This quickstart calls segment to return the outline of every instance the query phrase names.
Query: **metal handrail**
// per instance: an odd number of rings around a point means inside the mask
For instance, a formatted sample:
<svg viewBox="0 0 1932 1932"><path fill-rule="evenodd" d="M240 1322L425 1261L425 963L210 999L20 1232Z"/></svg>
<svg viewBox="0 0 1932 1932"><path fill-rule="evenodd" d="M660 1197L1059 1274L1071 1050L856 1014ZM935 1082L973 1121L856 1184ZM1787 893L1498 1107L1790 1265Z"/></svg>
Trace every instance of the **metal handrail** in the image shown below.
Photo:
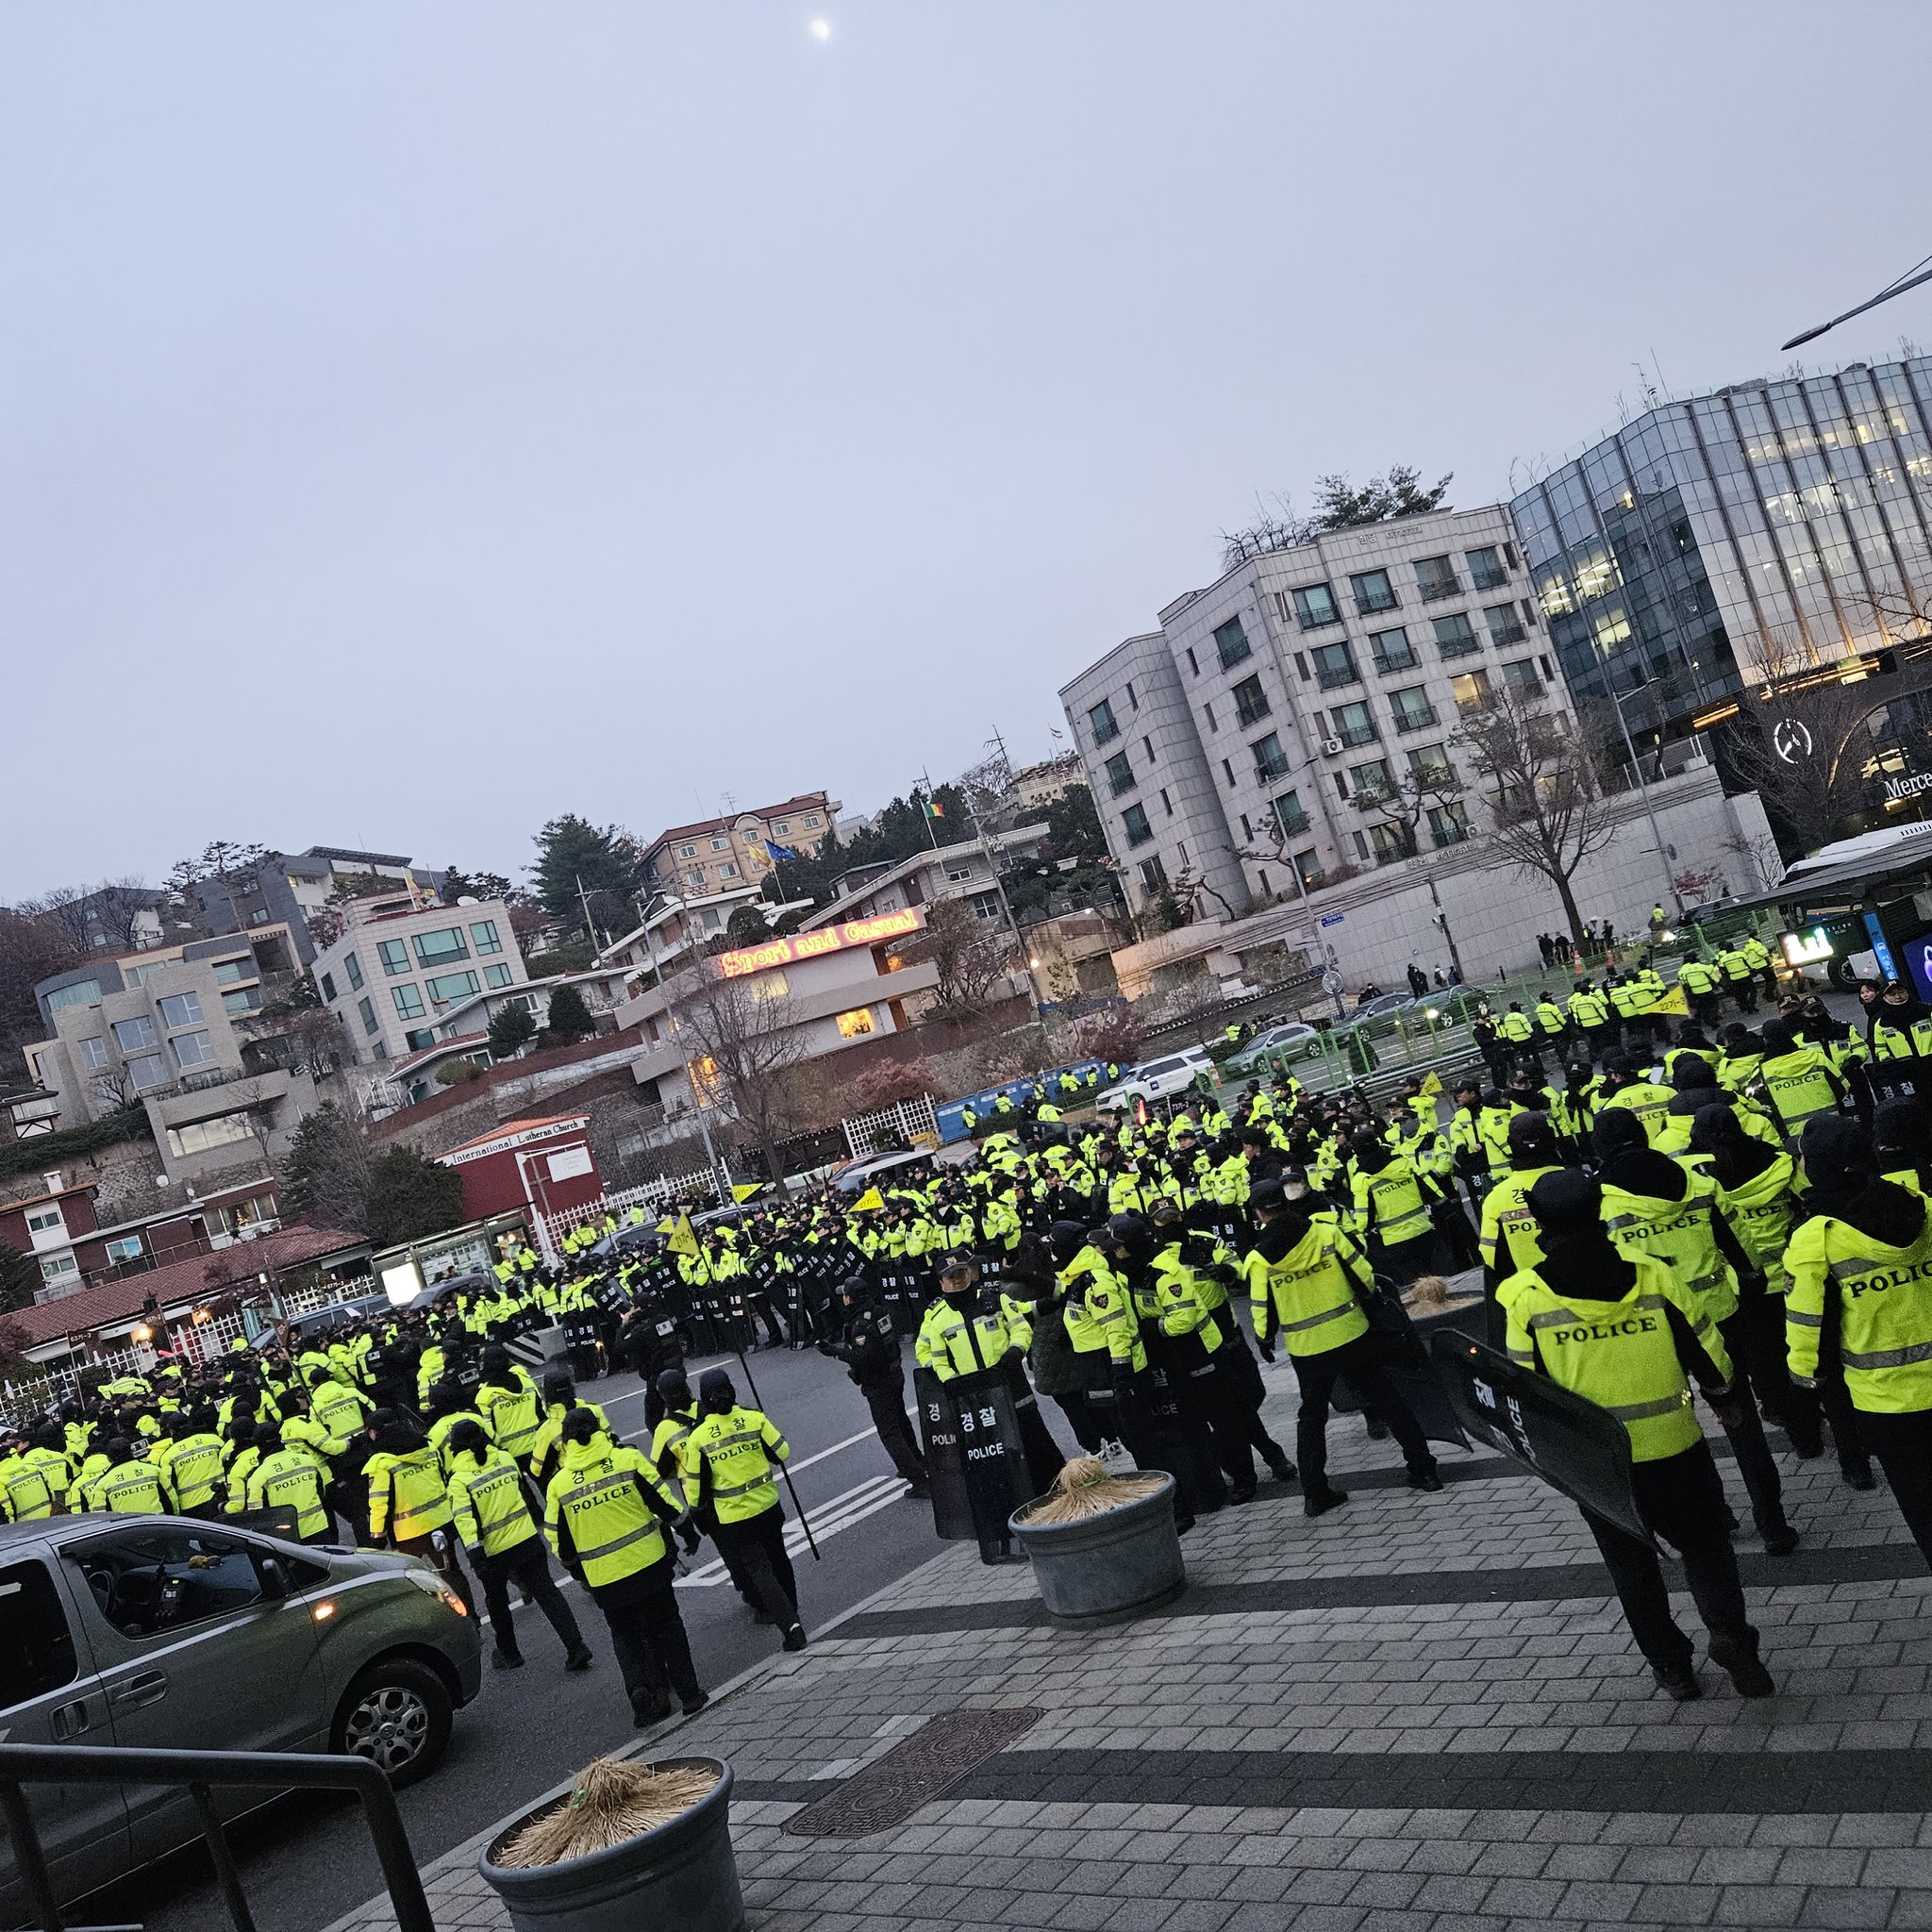
<svg viewBox="0 0 1932 1932"><path fill-rule="evenodd" d="M66 1932L39 1836L24 1790L30 1783L154 1784L185 1787L196 1807L234 1932L257 1932L231 1849L211 1795L211 1787L351 1790L362 1804L400 1932L436 1932L420 1874L388 1775L366 1758L308 1754L0 1744L0 1801L31 1910L41 1932Z"/></svg>

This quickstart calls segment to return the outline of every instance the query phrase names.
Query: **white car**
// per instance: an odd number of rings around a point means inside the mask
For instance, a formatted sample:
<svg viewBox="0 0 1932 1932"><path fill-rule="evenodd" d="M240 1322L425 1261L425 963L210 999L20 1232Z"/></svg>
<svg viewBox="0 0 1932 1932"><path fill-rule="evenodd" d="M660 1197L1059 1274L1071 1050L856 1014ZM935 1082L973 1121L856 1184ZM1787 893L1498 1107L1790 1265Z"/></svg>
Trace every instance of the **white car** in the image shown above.
<svg viewBox="0 0 1932 1932"><path fill-rule="evenodd" d="M1119 1111L1132 1107L1137 1100L1154 1100L1185 1091L1191 1087L1197 1074L1213 1067L1213 1061L1205 1047L1191 1047L1134 1066L1121 1082L1096 1097L1096 1108Z"/></svg>

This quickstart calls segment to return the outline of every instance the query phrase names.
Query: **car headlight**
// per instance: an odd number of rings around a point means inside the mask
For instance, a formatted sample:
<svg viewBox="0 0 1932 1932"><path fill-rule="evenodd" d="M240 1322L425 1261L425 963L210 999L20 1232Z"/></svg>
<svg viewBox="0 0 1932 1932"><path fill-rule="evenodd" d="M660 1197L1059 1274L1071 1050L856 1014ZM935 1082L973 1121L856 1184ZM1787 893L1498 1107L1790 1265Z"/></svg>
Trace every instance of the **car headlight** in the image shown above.
<svg viewBox="0 0 1932 1932"><path fill-rule="evenodd" d="M412 1584L441 1602L445 1607L460 1617L468 1617L469 1611L462 1599L447 1587L440 1574L433 1569L412 1567L403 1573Z"/></svg>

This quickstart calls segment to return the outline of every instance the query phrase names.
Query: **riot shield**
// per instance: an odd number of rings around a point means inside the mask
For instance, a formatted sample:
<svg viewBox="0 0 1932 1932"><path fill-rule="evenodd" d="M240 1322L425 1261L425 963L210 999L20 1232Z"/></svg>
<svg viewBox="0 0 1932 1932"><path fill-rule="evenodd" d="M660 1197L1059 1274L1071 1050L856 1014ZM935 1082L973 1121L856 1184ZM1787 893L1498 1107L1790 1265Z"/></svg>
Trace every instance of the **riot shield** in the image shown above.
<svg viewBox="0 0 1932 1932"><path fill-rule="evenodd" d="M1602 1408L1481 1342L1457 1333L1441 1332L1431 1339L1431 1353L1457 1412L1471 1432L1588 1509L1655 1547L1634 1495L1628 1434L1624 1425Z"/></svg>
<svg viewBox="0 0 1932 1932"><path fill-rule="evenodd" d="M930 1483L936 1533L943 1540L977 1540L984 1559L1002 1560L1010 1550L1008 1518L1032 1497L1033 1491L1012 1391L996 1368L943 1382L924 1368L915 1368L914 1382Z"/></svg>

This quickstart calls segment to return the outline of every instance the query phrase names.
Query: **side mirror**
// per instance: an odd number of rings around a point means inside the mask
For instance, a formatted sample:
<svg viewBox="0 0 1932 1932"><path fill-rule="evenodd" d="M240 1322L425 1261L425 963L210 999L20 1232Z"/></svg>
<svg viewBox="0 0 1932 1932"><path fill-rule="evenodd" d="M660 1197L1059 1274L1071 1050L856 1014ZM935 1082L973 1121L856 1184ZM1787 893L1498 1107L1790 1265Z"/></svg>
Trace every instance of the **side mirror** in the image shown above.
<svg viewBox="0 0 1932 1932"><path fill-rule="evenodd" d="M278 1558L272 1556L260 1557L258 1565L264 1596L273 1601L285 1600L291 1592L291 1582Z"/></svg>

